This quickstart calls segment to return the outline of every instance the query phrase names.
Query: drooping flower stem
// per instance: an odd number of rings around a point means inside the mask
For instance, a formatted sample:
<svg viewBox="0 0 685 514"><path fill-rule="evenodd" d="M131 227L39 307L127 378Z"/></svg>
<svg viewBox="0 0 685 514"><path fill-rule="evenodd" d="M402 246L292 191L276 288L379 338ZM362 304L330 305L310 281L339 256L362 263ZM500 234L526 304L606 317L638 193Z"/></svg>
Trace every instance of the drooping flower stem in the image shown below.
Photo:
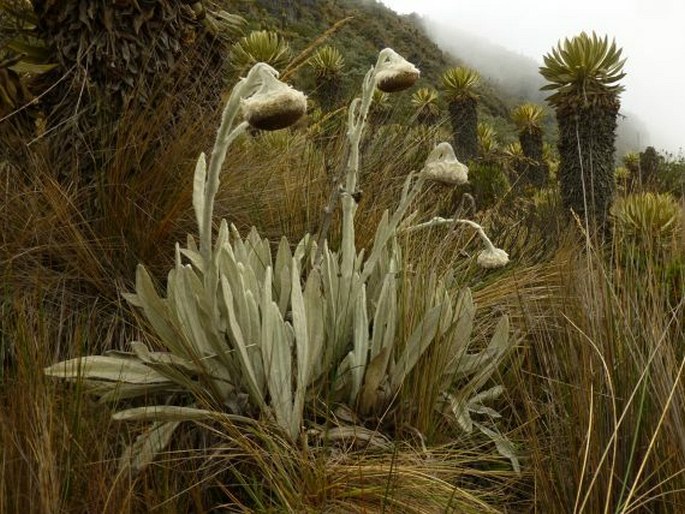
<svg viewBox="0 0 685 514"><path fill-rule="evenodd" d="M475 229L481 239L487 250L494 251L496 248L485 232L482 226L472 220L464 219L457 219L438 217L437 216L426 222L408 227L404 229L404 232L412 232L429 228L446 225L465 224Z"/></svg>
<svg viewBox="0 0 685 514"><path fill-rule="evenodd" d="M504 266L510 261L507 252L495 246L486 234L482 226L477 223L467 219L448 219L440 217L435 217L428 221L417 225L406 227L401 230L406 233L425 229L435 227L448 225L453 226L460 224L468 225L476 230L486 249L481 251L477 259L478 265L485 268L499 268Z"/></svg>
<svg viewBox="0 0 685 514"><path fill-rule="evenodd" d="M396 53L392 49L386 48L380 52L375 66L368 71L364 78L361 97L355 98L350 105L348 113L348 127L347 136L349 149L344 186L341 190L341 201L343 213L342 232L342 258L341 269L344 276L351 275L356 257L354 222L354 218L357 208L357 203L354 198L357 188L360 163L360 143L366 123L376 84L376 74L383 69L383 65Z"/></svg>
<svg viewBox="0 0 685 514"><path fill-rule="evenodd" d="M241 79L233 89L224 109L207 170L207 176L204 185L204 203L198 228L200 239L200 252L206 262L210 259L212 250L212 225L214 202L220 183L219 177L229 145L248 128L248 123L244 121L235 126L235 120L240 108L241 100L255 93L264 81L278 76L278 72L270 66L264 63L259 63L252 67L246 77Z"/></svg>
<svg viewBox="0 0 685 514"><path fill-rule="evenodd" d="M482 226L470 220L466 219L457 219L453 220L455 224L464 224L476 229L476 230L482 241L488 251L495 251L496 247L495 246L486 234Z"/></svg>
<svg viewBox="0 0 685 514"><path fill-rule="evenodd" d="M315 265L320 264L323 248L323 244L327 237L335 204L340 196L343 211L342 234L342 259L341 270L343 274L351 272L356 258L354 220L357 207L356 197L360 162L360 143L379 76L389 88L388 91L398 91L410 86L419 77L419 70L390 48L386 48L379 52L376 64L368 71L363 80L361 97L354 98L348 109L348 122L345 171L344 177L336 177L324 214L317 240L317 252L315 258Z"/></svg>

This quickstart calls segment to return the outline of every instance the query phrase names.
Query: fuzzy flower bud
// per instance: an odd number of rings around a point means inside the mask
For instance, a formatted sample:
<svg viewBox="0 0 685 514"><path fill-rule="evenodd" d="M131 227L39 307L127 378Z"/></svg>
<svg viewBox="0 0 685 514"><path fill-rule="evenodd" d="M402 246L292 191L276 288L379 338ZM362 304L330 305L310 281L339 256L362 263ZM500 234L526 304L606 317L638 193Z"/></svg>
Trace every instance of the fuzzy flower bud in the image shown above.
<svg viewBox="0 0 685 514"><path fill-rule="evenodd" d="M307 105L306 96L301 92L280 81L273 74L264 72L262 76L262 83L258 90L252 95L243 99L241 103L244 117L247 122L255 128L270 131L282 129L294 124L306 111Z"/></svg>
<svg viewBox="0 0 685 514"><path fill-rule="evenodd" d="M388 93L400 91L404 90L412 86L418 79L420 75L419 69L391 49L387 48L380 53L385 58L379 65L375 76L376 86L380 91Z"/></svg>
<svg viewBox="0 0 685 514"><path fill-rule="evenodd" d="M451 145L446 142L442 142L435 147L428 157L421 173L430 180L441 182L452 185L458 185L465 184L468 180L468 167L462 163L458 161Z"/></svg>
<svg viewBox="0 0 685 514"><path fill-rule="evenodd" d="M504 267L509 261L508 253L499 248L491 247L484 250L477 256L477 264L482 267L488 269Z"/></svg>

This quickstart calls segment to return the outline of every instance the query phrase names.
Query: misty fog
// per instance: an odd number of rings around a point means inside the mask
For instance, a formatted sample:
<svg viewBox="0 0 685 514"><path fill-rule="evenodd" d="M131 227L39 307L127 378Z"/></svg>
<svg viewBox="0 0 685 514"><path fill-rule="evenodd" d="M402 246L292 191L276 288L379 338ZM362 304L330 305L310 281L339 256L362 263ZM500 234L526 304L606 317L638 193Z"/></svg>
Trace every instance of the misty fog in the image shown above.
<svg viewBox="0 0 685 514"><path fill-rule="evenodd" d="M622 2L618 0L577 0L572 3L545 2L541 0L520 0L516 2L493 0L454 3L435 0L383 0L384 4L400 13L418 13L429 36L443 49L473 67L513 95L541 103L546 95L538 90L543 80L537 72L543 55L551 50L560 39L576 35L582 31L593 31L614 38L628 60L624 68L627 74L622 83L627 90L621 95L622 110L619 125L617 150L642 148L653 144L657 149L678 152L685 148L685 95L682 91L685 83L685 69L680 64L682 51L685 47L685 31L682 27L685 16L685 2L677 0L653 0L649 2Z"/></svg>
<svg viewBox="0 0 685 514"><path fill-rule="evenodd" d="M420 17L418 18L424 29L441 49L458 59L466 65L477 69L481 75L520 102L529 101L546 105L544 100L548 93L539 90L545 81L538 72L539 63L534 59L507 49L480 36L447 24ZM631 151L639 150L652 143L645 123L634 113L622 110L618 120L617 139L616 143L617 157Z"/></svg>

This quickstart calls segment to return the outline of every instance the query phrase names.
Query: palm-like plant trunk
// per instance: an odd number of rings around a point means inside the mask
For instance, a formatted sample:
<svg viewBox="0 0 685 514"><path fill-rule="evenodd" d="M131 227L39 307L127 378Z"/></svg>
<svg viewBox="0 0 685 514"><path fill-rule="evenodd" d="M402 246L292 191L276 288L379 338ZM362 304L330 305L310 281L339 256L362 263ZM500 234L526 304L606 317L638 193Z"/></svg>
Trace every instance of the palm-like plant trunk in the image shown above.
<svg viewBox="0 0 685 514"><path fill-rule="evenodd" d="M597 223L600 227L605 225L614 189L614 169L615 133L619 106L617 100L612 106L594 106L557 113L560 134L558 144L560 156L559 175L562 201L565 207L573 209L577 214Z"/></svg>
<svg viewBox="0 0 685 514"><path fill-rule="evenodd" d="M341 85L339 77L322 77L317 80L316 90L319 102L323 111L327 112L331 111L337 107L341 101L342 91Z"/></svg>
<svg viewBox="0 0 685 514"><path fill-rule="evenodd" d="M544 162L543 153L543 142L542 131L538 129L524 129L519 134L519 140L524 155L528 161L525 165L523 171L526 181L537 187L545 187L549 172L549 166Z"/></svg>
<svg viewBox="0 0 685 514"><path fill-rule="evenodd" d="M459 159L466 162L475 158L478 156L477 116L477 101L471 98L461 99L462 100L451 101L448 106L451 125L453 133L453 146L456 154Z"/></svg>

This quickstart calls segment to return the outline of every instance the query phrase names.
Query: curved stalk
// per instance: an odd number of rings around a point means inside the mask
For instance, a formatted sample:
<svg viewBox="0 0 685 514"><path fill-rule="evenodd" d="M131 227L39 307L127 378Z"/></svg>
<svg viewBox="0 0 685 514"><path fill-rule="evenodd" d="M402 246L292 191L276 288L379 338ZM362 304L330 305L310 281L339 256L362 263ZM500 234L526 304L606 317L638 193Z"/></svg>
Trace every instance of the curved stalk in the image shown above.
<svg viewBox="0 0 685 514"><path fill-rule="evenodd" d="M437 216L426 222L408 227L403 229L404 232L412 232L420 230L439 226L448 225L465 224L475 229L486 247L487 250L494 251L496 248L485 232L482 226L477 223L467 219L460 219L444 218Z"/></svg>
<svg viewBox="0 0 685 514"><path fill-rule="evenodd" d="M270 66L264 63L259 63L251 68L247 76L239 81L233 89L224 109L209 162L207 176L204 186L204 210L202 214L202 220L199 227L200 245L200 252L206 263L210 261L212 249L212 223L214 202L220 183L219 177L226 155L229 146L248 126L247 122L243 122L234 127L235 120L240 108L241 100L255 93L265 79L275 77L279 74Z"/></svg>

